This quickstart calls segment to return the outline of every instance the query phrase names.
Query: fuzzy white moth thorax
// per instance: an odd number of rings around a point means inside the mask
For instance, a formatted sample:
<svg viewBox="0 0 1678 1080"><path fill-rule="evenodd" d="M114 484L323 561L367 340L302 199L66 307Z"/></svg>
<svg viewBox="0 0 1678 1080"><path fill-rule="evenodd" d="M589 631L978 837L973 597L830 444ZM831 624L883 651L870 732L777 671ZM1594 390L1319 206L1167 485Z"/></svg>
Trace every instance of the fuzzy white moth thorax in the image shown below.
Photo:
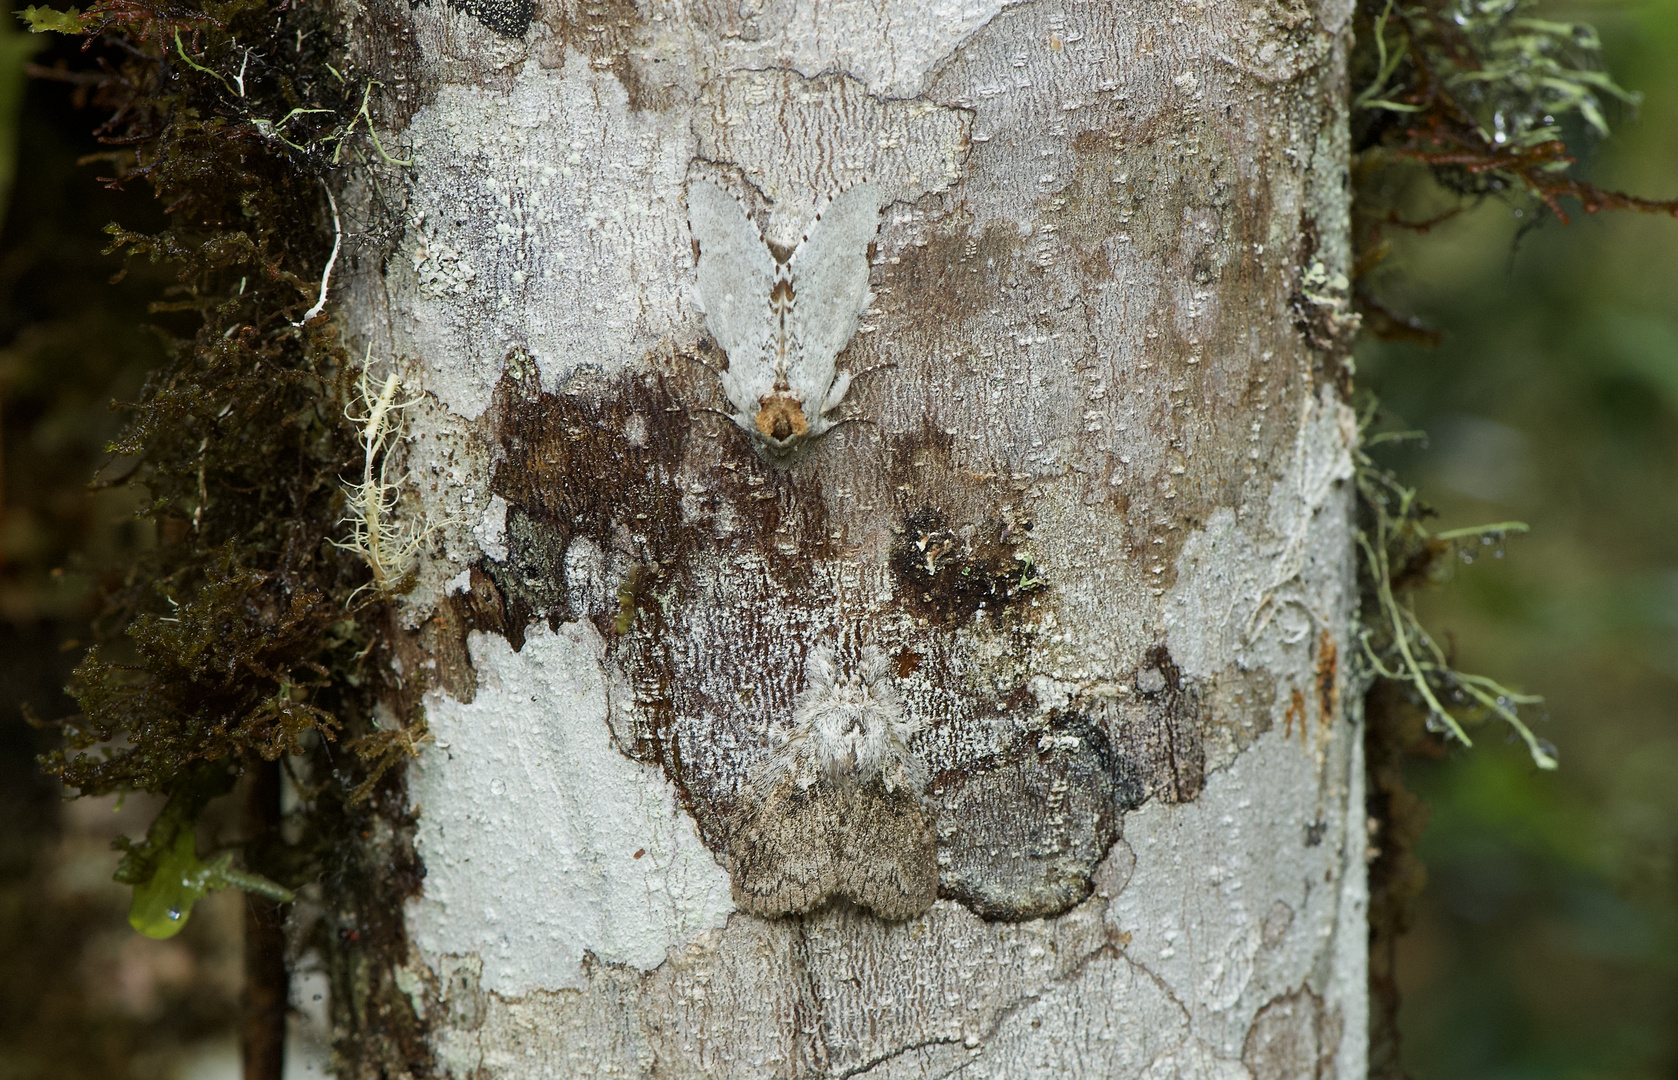
<svg viewBox="0 0 1678 1080"><path fill-rule="evenodd" d="M900 698L890 676L890 661L880 650L870 645L863 651L858 671L842 676L832 651L823 647L812 651L807 667L806 686L795 703L792 729L781 736L767 772L790 779L801 791L821 782L859 788L879 777L887 793L903 789L919 797L926 783L925 770L908 744L917 727L905 717Z"/></svg>
<svg viewBox="0 0 1678 1080"><path fill-rule="evenodd" d="M727 357L727 368L718 373L730 406L729 416L765 450L781 455L834 426L828 415L841 403L849 387L852 374L838 369L835 361L856 331L859 317L871 301L867 250L879 227L879 192L873 184L861 183L834 195L789 254L772 249L738 200L712 183L695 180L688 192L690 228L698 244L697 293L709 330Z"/></svg>

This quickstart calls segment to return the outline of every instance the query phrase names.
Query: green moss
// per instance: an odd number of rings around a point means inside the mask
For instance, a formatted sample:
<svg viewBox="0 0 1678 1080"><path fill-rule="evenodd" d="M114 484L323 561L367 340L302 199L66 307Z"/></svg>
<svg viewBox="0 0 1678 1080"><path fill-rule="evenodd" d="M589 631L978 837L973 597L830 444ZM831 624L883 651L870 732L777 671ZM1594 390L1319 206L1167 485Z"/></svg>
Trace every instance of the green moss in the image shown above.
<svg viewBox="0 0 1678 1080"><path fill-rule="evenodd" d="M328 192L338 165L360 167L371 152L389 158L372 134L372 80L349 74L320 8L240 0L189 7L146 0L100 0L83 15L67 14L50 28L120 45L121 61L93 93L112 118L100 132L122 147L112 184L146 183L165 208L168 225L143 234L113 223L109 253L172 266L177 284L151 306L169 355L128 408L131 422L111 450L127 467L124 482L142 487L159 543L122 570L105 591L94 638L72 684L82 714L62 722L64 745L43 760L49 771L83 794L139 790L168 795L167 806L141 844L130 844L116 878L136 888L131 922L154 937L174 933L203 892L235 885L276 898L290 894L258 871L296 886L318 871L318 834L289 849L268 837L244 851L245 870L234 870L232 851L201 861L191 831L204 806L257 764L312 751L343 733L364 737L377 682L361 669L383 615L377 599L351 604L367 573L360 561L337 547L344 511L340 477L353 473L363 451L344 415L353 367L321 309L321 269L338 242ZM348 761L319 771L333 779L313 794L312 810L343 806L342 790L366 793L391 767L381 749L363 743Z"/></svg>
<svg viewBox="0 0 1678 1080"><path fill-rule="evenodd" d="M1608 134L1611 105L1631 107L1638 99L1600 69L1598 36L1590 25L1533 18L1536 0L1360 0L1355 17L1356 46L1351 56L1354 294L1364 331L1383 339L1437 346L1438 334L1419 321L1393 312L1370 285L1370 275L1391 253L1390 230L1426 233L1481 199L1503 199L1534 226L1549 216L1566 224L1570 203L1590 214L1606 209L1678 215L1678 199L1654 200L1598 187L1576 175L1576 160L1592 143Z"/></svg>
<svg viewBox="0 0 1678 1080"><path fill-rule="evenodd" d="M65 11L59 11L49 7L31 5L16 14L26 24L32 33L52 32L74 35L81 34L89 30L90 20L80 14L79 9L72 7Z"/></svg>
<svg viewBox="0 0 1678 1080"><path fill-rule="evenodd" d="M1350 62L1354 88L1353 146L1364 181L1358 194L1370 211L1379 188L1392 185L1391 169L1420 165L1441 186L1462 196L1525 197L1565 222L1563 199L1575 200L1584 210L1623 209L1678 214L1678 200L1656 201L1601 189L1572 174L1580 145L1608 134L1607 101L1633 106L1637 99L1600 69L1598 37L1590 25L1533 18L1536 0L1423 0L1417 4L1387 0L1361 0L1356 23L1358 46ZM1380 218L1366 213L1366 227Z"/></svg>

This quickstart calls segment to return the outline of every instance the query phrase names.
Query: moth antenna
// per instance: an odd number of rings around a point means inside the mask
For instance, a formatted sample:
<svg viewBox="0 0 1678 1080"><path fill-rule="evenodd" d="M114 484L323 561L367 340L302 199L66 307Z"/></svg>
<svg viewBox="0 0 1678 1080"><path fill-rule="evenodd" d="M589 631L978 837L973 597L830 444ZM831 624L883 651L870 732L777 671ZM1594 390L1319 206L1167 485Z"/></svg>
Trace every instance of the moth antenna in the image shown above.
<svg viewBox="0 0 1678 1080"><path fill-rule="evenodd" d="M894 360L888 360L868 367L851 374L851 379L853 384L858 379L870 374L886 369L896 369L900 365Z"/></svg>
<svg viewBox="0 0 1678 1080"><path fill-rule="evenodd" d="M683 350L676 355L702 368L720 379L721 373L718 369L712 366L696 355Z"/></svg>
<svg viewBox="0 0 1678 1080"><path fill-rule="evenodd" d="M869 418L861 416L850 416L831 421L823 431L824 436L842 427L851 424L864 424L875 428L877 437L884 437L880 434L878 422Z"/></svg>
<svg viewBox="0 0 1678 1080"><path fill-rule="evenodd" d="M734 415L709 406L692 406L687 410L690 416L696 413L707 414L721 418L728 422L730 427L738 429L741 425L741 421Z"/></svg>

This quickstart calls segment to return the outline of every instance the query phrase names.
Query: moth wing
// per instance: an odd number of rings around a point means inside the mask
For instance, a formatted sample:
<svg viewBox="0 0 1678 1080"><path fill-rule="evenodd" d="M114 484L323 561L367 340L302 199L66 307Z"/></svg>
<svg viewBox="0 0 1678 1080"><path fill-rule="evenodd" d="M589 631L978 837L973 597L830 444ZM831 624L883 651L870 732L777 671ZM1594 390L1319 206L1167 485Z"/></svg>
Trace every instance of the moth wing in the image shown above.
<svg viewBox="0 0 1678 1080"><path fill-rule="evenodd" d="M900 787L889 793L877 782L855 792L836 863L843 877L841 889L850 899L873 910L879 917L893 921L911 918L927 910L937 898L938 880L935 830L918 794Z"/></svg>
<svg viewBox="0 0 1678 1080"><path fill-rule="evenodd" d="M759 799L754 791L747 792L747 802L734 825L730 842L732 891L735 904L744 911L765 917L812 910L840 889L841 870L837 857L844 828L842 797L833 787L819 784L802 789L787 775Z"/></svg>
<svg viewBox="0 0 1678 1080"><path fill-rule="evenodd" d="M792 255L789 265L795 298L787 319L796 347L788 369L788 385L804 404L806 418L813 423L821 413L839 402L829 397L835 383L835 361L856 331L859 317L870 300L867 248L879 229L880 193L876 185L865 183L843 190L830 201Z"/></svg>
<svg viewBox="0 0 1678 1080"><path fill-rule="evenodd" d="M739 201L718 186L702 180L691 183L688 193L690 231L700 247L697 263L697 293L710 332L729 359L728 369L719 375L731 404L749 416L756 413L760 397L773 391L775 375L767 357L773 345L776 329L770 298L776 275L776 263L758 228Z"/></svg>

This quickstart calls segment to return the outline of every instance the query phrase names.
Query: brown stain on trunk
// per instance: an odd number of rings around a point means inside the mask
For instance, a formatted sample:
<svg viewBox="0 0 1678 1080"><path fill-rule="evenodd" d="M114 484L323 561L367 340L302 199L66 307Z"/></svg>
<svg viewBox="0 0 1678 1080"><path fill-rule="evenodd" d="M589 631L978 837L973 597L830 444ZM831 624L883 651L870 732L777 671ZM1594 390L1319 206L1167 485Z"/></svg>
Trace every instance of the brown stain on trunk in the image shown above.
<svg viewBox="0 0 1678 1080"><path fill-rule="evenodd" d="M1326 630L1321 632L1318 643L1316 667L1316 686L1319 726L1326 732L1339 714L1338 648L1331 634Z"/></svg>
<svg viewBox="0 0 1678 1080"><path fill-rule="evenodd" d="M1296 717L1299 724L1302 742L1305 741L1308 727L1306 718L1308 710L1305 695L1297 688L1293 688L1289 706L1285 713L1284 740L1291 737Z"/></svg>

